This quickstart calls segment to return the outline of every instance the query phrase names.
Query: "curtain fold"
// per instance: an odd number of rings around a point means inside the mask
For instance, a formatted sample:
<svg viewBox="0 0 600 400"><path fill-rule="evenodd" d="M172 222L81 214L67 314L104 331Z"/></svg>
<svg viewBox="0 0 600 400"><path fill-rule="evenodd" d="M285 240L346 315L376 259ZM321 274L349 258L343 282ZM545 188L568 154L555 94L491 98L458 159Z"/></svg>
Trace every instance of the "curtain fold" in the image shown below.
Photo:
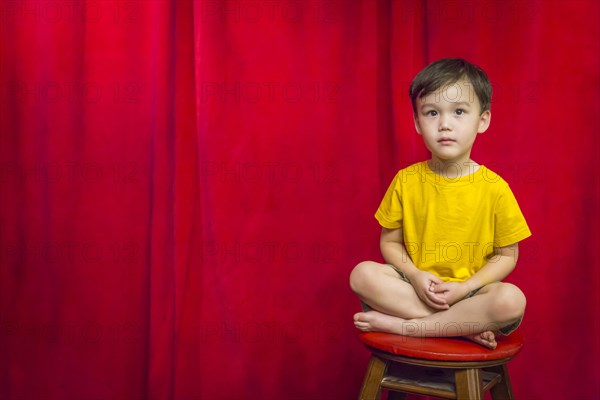
<svg viewBox="0 0 600 400"><path fill-rule="evenodd" d="M529 301L522 329L527 341L523 352L509 364L516 398L573 399L598 398L599 308L597 256L599 184L599 50L598 3L585 1L473 2L469 1L298 1L294 2L210 1L95 2L5 1L0 6L0 393L2 399L285 399L356 398L370 354L356 340L351 317L360 307L348 286L349 271L361 260L381 260L374 212L396 170L428 157L421 139L415 132L408 90L412 77L429 62L442 57L464 57L487 70L494 87L491 128L476 140L472 158L502 175L510 184L534 235L522 243L518 266L508 279L523 289Z"/></svg>

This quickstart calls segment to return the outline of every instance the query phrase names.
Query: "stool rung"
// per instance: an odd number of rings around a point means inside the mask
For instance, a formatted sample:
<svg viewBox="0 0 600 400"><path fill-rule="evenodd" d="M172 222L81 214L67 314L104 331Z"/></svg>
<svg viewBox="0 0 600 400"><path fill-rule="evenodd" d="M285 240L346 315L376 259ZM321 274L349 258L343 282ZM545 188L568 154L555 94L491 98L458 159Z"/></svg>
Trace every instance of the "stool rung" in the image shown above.
<svg viewBox="0 0 600 400"><path fill-rule="evenodd" d="M433 396L450 399L456 399L454 369L441 369L426 367L421 367L412 365L407 368L405 364L396 363L391 366L389 373L383 379L381 383L382 388L404 392ZM482 371L483 387L484 392L488 390L501 380L501 375L487 371Z"/></svg>

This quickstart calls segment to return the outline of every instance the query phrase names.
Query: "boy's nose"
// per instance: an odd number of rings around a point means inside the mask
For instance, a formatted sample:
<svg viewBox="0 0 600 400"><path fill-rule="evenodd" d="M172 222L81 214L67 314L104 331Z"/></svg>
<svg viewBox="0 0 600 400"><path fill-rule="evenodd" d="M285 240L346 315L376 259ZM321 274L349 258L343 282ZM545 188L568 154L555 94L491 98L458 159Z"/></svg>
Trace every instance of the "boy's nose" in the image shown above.
<svg viewBox="0 0 600 400"><path fill-rule="evenodd" d="M451 127L449 123L448 118L444 117L440 117L438 131L444 131L451 130Z"/></svg>

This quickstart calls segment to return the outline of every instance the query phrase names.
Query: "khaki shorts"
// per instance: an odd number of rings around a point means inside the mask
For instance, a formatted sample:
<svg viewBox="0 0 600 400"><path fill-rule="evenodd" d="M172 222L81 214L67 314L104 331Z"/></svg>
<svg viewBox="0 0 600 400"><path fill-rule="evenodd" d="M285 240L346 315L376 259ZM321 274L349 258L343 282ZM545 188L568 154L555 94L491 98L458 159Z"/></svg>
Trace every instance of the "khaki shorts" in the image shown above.
<svg viewBox="0 0 600 400"><path fill-rule="evenodd" d="M516 330L522 322L523 316L521 316L518 320L511 324L506 326L499 329L499 332L504 335L507 336ZM410 280L406 277L404 273L394 266L390 264L386 264L395 270L398 274L400 279L410 284ZM462 300L475 296L474 295L484 287L481 287L469 292ZM370 306L365 303L361 301L362 307L364 312L372 310Z"/></svg>

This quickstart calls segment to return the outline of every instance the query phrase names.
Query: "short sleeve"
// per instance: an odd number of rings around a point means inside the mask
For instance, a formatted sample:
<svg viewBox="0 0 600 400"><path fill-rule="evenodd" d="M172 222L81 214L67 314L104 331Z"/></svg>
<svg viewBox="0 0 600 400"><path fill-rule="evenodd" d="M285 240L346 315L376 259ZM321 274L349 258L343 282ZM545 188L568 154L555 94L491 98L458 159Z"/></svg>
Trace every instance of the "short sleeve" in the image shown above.
<svg viewBox="0 0 600 400"><path fill-rule="evenodd" d="M500 194L496 204L494 216L495 220L494 243L494 247L504 247L518 242L530 236L531 233L514 195L507 184Z"/></svg>
<svg viewBox="0 0 600 400"><path fill-rule="evenodd" d="M394 229L402 228L403 219L402 218L403 213L402 198L402 192L400 174L397 174L388 188L375 214L375 217L383 228Z"/></svg>

